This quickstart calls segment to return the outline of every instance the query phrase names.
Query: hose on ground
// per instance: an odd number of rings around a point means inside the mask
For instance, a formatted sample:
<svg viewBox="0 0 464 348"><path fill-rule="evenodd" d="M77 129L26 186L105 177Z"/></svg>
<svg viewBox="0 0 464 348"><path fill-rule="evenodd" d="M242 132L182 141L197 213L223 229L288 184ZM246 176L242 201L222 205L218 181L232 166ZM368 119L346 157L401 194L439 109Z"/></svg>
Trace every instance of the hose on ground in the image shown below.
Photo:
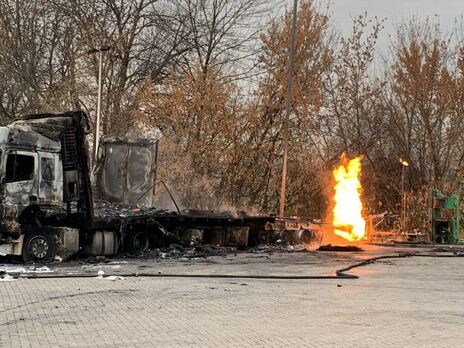
<svg viewBox="0 0 464 348"><path fill-rule="evenodd" d="M381 260L392 259L415 257L464 257L464 253L448 254L437 254L401 253L397 255L387 255L370 258L335 271L335 275L310 275L306 276L266 275L247 275L225 274L198 274L156 273L127 273L117 274L117 276L128 278L136 277L143 278L198 278L221 279L246 279L269 280L324 280L359 279L358 275L351 274L347 272L353 269L369 265ZM95 274L20 274L19 278L36 279L52 279L75 278L95 278Z"/></svg>
<svg viewBox="0 0 464 348"><path fill-rule="evenodd" d="M356 279L359 277L355 275L325 275L303 276L268 275L245 275L223 274L186 274L152 273L125 273L114 275L115 276L126 278L136 277L141 278L188 278L231 279L245 279L278 280L304 280L327 279ZM20 275L20 278L35 279L51 279L74 278L96 278L95 274L69 274L57 275L43 274L39 275L31 274Z"/></svg>

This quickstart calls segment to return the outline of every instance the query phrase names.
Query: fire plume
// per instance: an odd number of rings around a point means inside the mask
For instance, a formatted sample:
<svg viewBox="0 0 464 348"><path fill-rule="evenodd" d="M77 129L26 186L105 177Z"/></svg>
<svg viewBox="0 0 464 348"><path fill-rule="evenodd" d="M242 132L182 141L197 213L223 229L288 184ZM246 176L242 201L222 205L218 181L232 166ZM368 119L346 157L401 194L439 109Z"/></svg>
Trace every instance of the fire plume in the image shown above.
<svg viewBox="0 0 464 348"><path fill-rule="evenodd" d="M350 160L344 153L342 156L342 164L332 172L335 180L335 189L333 215L333 226L335 234L351 242L359 241L365 237L366 222L362 216L362 203L360 198L361 186L360 180L361 166L361 156Z"/></svg>

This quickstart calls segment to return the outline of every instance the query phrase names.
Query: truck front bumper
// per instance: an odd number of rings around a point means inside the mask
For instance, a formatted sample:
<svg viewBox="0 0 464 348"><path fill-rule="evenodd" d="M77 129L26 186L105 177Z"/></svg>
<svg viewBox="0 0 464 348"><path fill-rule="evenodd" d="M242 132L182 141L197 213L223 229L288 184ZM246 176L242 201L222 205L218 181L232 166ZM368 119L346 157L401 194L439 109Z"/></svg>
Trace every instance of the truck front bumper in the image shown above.
<svg viewBox="0 0 464 348"><path fill-rule="evenodd" d="M21 255L22 253L23 243L24 239L24 235L20 235L18 239L14 240L0 242L0 256L15 255Z"/></svg>

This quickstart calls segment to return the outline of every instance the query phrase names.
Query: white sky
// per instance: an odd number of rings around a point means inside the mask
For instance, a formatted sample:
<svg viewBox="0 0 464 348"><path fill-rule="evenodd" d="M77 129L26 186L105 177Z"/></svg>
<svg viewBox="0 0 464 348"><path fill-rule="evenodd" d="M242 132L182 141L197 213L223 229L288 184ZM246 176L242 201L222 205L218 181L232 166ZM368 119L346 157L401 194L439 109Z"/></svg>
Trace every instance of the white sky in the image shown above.
<svg viewBox="0 0 464 348"><path fill-rule="evenodd" d="M352 18L367 11L370 18L376 16L380 19L386 18L385 26L385 30L388 34L392 33L394 25L399 23L413 16L422 18L438 16L443 30L451 29L456 19L461 18L464 14L464 0L314 0L318 3L323 5L328 3L334 24L345 34L350 34L352 26ZM271 0L274 9L273 13L277 15L283 13L286 6L289 10L293 8L293 0ZM299 0L300 5L302 0Z"/></svg>
<svg viewBox="0 0 464 348"><path fill-rule="evenodd" d="M455 18L460 16L464 11L464 0L367 0L330 0L334 20L340 23L341 29L349 31L351 26L350 19L357 15L367 11L370 16L377 16L380 18L387 18L389 24L401 22L403 18L407 18L413 15L420 17L432 17L436 15L440 16L440 21L444 28L447 26L452 26Z"/></svg>
<svg viewBox="0 0 464 348"><path fill-rule="evenodd" d="M443 31L452 30L457 18L461 17L464 11L464 0L329 0L334 24L346 35L350 34L352 29L352 18L367 11L369 17L377 16L380 19L386 19L384 23L384 28L380 35L377 47L377 54L383 56L387 55L390 40L389 35L394 34L395 26L407 20L413 16L420 18L430 17L434 21L438 20Z"/></svg>
<svg viewBox="0 0 464 348"><path fill-rule="evenodd" d="M380 19L386 18L377 46L377 54L383 55L387 53L390 40L389 35L394 34L394 30L395 26L405 21L413 16L420 18L430 17L435 23L437 17L443 31L452 30L456 19L461 18L464 14L464 0L316 0L316 3L325 4L330 3L329 11L334 25L343 35L349 35L352 30L352 19L358 15L363 14L366 10L370 19L376 16ZM291 10L294 0L274 0L276 5L276 13L283 12L286 5Z"/></svg>

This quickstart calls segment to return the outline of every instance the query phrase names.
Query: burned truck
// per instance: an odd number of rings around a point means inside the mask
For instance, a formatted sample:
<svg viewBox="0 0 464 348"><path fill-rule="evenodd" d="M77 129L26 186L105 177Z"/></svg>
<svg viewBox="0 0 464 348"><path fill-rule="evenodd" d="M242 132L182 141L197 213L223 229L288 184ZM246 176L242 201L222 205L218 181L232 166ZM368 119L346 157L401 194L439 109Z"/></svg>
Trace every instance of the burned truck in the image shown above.
<svg viewBox="0 0 464 348"><path fill-rule="evenodd" d="M274 218L269 216L249 216L243 212L227 213L187 210L161 210L151 206L152 191L156 185L154 174L137 179L137 175L156 170L156 144L148 142L145 147L139 142L133 143L116 139L102 143L108 147L99 158L98 185L102 190L98 194L100 201L95 199L90 177L89 159L86 139L89 129L88 116L81 111L58 114L40 114L26 116L5 127L0 127L0 256L12 255L21 256L24 261L49 262L57 257L66 258L78 253L94 256L102 255L109 256L122 252L138 254L161 242L188 241L195 234L202 242L227 245L256 243ZM126 162L113 156L118 151L126 155ZM128 163L137 163L136 167L128 171Z"/></svg>

